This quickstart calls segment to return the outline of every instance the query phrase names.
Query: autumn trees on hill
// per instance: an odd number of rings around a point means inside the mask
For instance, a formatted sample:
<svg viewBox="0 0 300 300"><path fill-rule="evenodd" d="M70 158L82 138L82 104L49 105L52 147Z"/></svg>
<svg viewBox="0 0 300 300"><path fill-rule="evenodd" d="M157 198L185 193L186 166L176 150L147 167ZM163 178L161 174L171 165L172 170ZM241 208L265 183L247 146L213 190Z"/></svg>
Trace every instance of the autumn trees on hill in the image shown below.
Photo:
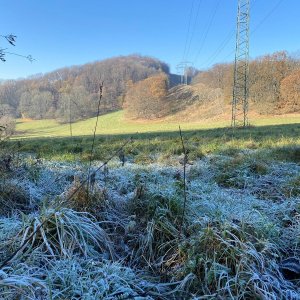
<svg viewBox="0 0 300 300"><path fill-rule="evenodd" d="M297 74L299 74L299 61L288 56L286 52L282 51L270 55L266 55L255 59L250 62L249 83L249 88L251 109L263 114L276 114L300 111L299 87L297 90ZM225 103L229 104L232 99L233 77L233 64L217 64L207 71L199 73L194 79L194 83L202 83L207 86L213 88L218 88L222 89Z"/></svg>
<svg viewBox="0 0 300 300"><path fill-rule="evenodd" d="M265 114L274 114L281 113L280 108L280 102L282 101L280 93L280 88L282 80L291 73L293 69L293 65L291 59L288 57L286 52L277 52L271 55L267 55L257 59L253 60L250 64L250 99L252 102L252 106L259 112Z"/></svg>
<svg viewBox="0 0 300 300"><path fill-rule="evenodd" d="M153 119L158 118L163 116L168 113L167 101L165 100L168 90L168 78L166 74L162 73L150 77L142 81L130 85L126 93L124 106L126 109L128 116L132 118Z"/></svg>
<svg viewBox="0 0 300 300"><path fill-rule="evenodd" d="M72 121L95 116L97 111L96 106L98 96L99 82L104 82L103 97L101 104L101 113L105 113L122 108L122 99L126 89L126 83L131 80L134 83L149 77L160 72L169 73L169 68L167 64L154 58L137 55L118 57L84 65L57 70L50 73L37 75L27 79L19 80L4 81L0 86L0 110L5 110L15 117L26 117L36 119L55 118L61 121L69 121L70 112L70 106L72 110Z"/></svg>
<svg viewBox="0 0 300 300"><path fill-rule="evenodd" d="M281 83L281 87L280 90L282 99L279 105L280 109L282 112L287 113L300 112L300 69L296 70L288 76L283 79Z"/></svg>
<svg viewBox="0 0 300 300"><path fill-rule="evenodd" d="M217 98L218 106L230 105L232 100L233 80L233 63L217 64L205 71L189 70L194 77L191 89L177 88L170 89L176 82L176 75L170 74L168 64L153 58L136 55L108 59L84 65L61 69L47 74L33 76L27 79L4 81L0 83L0 110L6 115L10 115L14 117L27 117L36 119L53 118L63 122L77 120L95 116L97 109L98 90L99 82L104 81L103 96L100 109L102 114L119 109L125 109L128 117L133 118L152 119L162 117L184 109L197 101L202 105L207 107L212 106ZM295 112L300 112L300 60L289 56L286 52L279 52L254 59L250 63L250 74L249 81L251 110L264 114L275 114ZM190 92L191 97L187 98Z"/></svg>

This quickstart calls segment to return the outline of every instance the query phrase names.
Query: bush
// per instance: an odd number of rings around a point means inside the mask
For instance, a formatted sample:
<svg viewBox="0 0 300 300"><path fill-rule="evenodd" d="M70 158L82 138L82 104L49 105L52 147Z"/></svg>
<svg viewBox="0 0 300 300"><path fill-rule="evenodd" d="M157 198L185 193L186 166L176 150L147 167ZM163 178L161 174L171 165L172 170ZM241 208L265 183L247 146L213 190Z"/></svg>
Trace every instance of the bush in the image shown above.
<svg viewBox="0 0 300 300"><path fill-rule="evenodd" d="M1 117L0 118L0 141L3 140L7 139L9 137L14 133L15 129L15 120L12 118L8 116L3 116Z"/></svg>

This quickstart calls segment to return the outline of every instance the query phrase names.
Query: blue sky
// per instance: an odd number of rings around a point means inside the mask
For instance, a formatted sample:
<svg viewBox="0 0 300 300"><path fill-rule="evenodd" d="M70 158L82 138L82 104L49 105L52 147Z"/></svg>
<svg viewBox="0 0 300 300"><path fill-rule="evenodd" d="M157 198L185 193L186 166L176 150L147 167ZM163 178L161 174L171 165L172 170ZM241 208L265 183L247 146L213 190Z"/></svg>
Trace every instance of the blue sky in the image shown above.
<svg viewBox="0 0 300 300"><path fill-rule="evenodd" d="M61 67L82 64L115 56L136 53L156 57L168 63L172 71L176 71L175 67L183 58L194 63L196 68L206 68L217 62L233 60L234 55L235 37L234 33L236 20L237 0L124 0L87 0L83 1L65 0L0 0L1 5L0 18L0 34L12 33L18 36L16 47L10 47L4 40L0 40L0 47L25 55L30 54L37 60L31 63L17 56L8 55L5 63L0 63L0 78L6 79L23 77L34 74L47 72ZM300 49L299 22L300 0L250 0L252 5L251 12L251 19L250 56L254 57L284 49L294 53Z"/></svg>

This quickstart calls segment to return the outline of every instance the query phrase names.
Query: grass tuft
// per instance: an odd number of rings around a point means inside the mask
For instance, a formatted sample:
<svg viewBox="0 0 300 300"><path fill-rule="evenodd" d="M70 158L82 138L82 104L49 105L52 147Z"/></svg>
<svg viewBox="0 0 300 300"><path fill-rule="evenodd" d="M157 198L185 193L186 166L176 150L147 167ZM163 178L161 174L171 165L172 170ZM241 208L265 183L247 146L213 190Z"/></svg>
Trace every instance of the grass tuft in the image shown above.
<svg viewBox="0 0 300 300"><path fill-rule="evenodd" d="M47 253L52 256L70 257L75 254L80 254L86 257L95 255L95 248L108 257L114 257L114 252L109 238L105 232L90 214L82 212L77 212L67 208L61 208L57 211L52 208L43 208L37 216L33 214L24 218L22 229L18 232L18 237L22 244L36 229L38 229L27 246L27 252L38 247Z"/></svg>

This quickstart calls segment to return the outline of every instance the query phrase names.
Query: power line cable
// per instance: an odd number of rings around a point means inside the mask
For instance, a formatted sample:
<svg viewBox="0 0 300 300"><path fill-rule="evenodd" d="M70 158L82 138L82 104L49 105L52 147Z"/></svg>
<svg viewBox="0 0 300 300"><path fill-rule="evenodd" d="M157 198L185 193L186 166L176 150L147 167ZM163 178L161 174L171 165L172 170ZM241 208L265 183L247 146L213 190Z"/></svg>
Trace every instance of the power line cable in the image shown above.
<svg viewBox="0 0 300 300"><path fill-rule="evenodd" d="M194 24L192 28L192 31L190 39L188 45L186 55L186 57L188 57L190 49L192 42L195 32L196 27L198 20L200 9L202 2L202 0L199 0L198 6L196 11L196 15Z"/></svg>
<svg viewBox="0 0 300 300"><path fill-rule="evenodd" d="M284 0L279 0L276 4L271 10L259 23L250 34L251 35L257 31L259 27L261 27L265 22L276 10L283 1Z"/></svg>
<svg viewBox="0 0 300 300"><path fill-rule="evenodd" d="M185 60L187 46L189 38L190 32L191 22L193 14L194 1L196 0L193 0L192 3L191 9L190 11L188 25L186 37L184 50L182 60Z"/></svg>
<svg viewBox="0 0 300 300"><path fill-rule="evenodd" d="M217 11L220 4L221 0L218 0L217 3L212 11L211 16L209 20L208 25L201 41L200 47L195 57L194 62L194 64L197 60L205 44L207 37L212 25Z"/></svg>
<svg viewBox="0 0 300 300"><path fill-rule="evenodd" d="M250 33L250 37L251 36L259 29L257 28L261 27L267 20L276 10L283 1L284 0L279 0L276 4L265 16L256 26ZM223 57L222 61L226 60L228 58L233 54L235 53L235 49L233 49L233 50L224 57ZM255 3L256 6L257 2L257 0Z"/></svg>
<svg viewBox="0 0 300 300"><path fill-rule="evenodd" d="M3 49L5 54L8 54L21 57L24 58L25 58L30 62L32 62L36 60L37 59L35 59L30 55L23 55L16 53L9 52L5 51L7 49Z"/></svg>
<svg viewBox="0 0 300 300"><path fill-rule="evenodd" d="M220 44L219 46L213 54L211 55L206 64L206 66L210 65L215 62L215 60L224 49L230 41L235 35L235 27L234 27L229 31L228 35L225 38ZM256 6L257 2L258 1L252 0L252 11L255 6ZM231 51L230 56L232 53ZM204 66L203 64L202 66Z"/></svg>
<svg viewBox="0 0 300 300"><path fill-rule="evenodd" d="M235 28L232 28L232 29L221 43L214 53L211 55L206 64L206 66L208 66L214 63L216 59L225 48L233 37L235 36ZM252 1L252 10L257 5L257 1L253 0ZM234 53L235 50L232 50L226 57L226 58L230 56ZM204 66L203 64L202 66Z"/></svg>
<svg viewBox="0 0 300 300"><path fill-rule="evenodd" d="M235 31L233 28L227 35L223 41L221 43L214 53L210 56L206 65L208 65L212 64L219 55L224 49L233 37L234 37Z"/></svg>

